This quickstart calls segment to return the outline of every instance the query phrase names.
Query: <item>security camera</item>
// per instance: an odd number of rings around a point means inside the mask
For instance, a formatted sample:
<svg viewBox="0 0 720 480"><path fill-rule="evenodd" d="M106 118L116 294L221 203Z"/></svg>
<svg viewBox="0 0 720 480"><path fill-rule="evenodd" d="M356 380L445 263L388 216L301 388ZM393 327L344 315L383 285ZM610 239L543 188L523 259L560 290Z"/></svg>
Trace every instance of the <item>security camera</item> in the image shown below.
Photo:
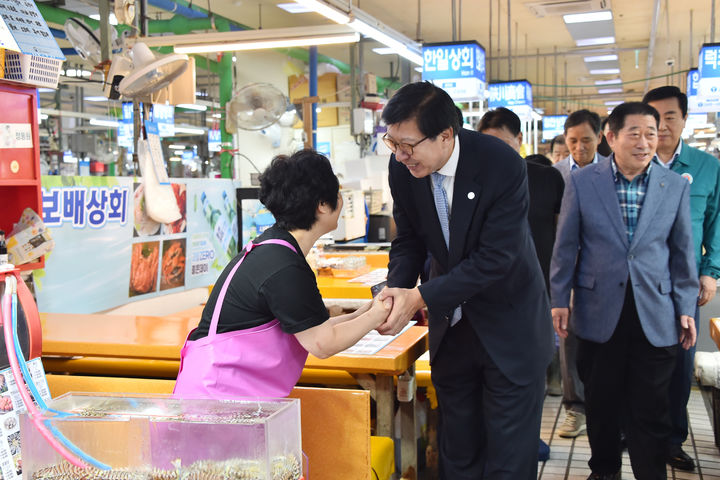
<svg viewBox="0 0 720 480"><path fill-rule="evenodd" d="M669 58L665 60L666 65L669 67L670 67L674 66L675 62L675 59L673 58Z"/></svg>

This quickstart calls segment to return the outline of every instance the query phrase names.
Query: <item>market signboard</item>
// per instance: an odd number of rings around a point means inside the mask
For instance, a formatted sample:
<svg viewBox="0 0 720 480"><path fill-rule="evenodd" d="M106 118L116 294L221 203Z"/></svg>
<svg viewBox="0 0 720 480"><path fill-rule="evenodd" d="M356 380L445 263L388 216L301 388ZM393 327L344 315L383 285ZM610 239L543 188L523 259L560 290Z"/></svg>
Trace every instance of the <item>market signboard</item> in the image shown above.
<svg viewBox="0 0 720 480"><path fill-rule="evenodd" d="M703 44L700 51L698 67L699 77L697 81L697 102L694 106L694 112L720 112L720 44Z"/></svg>
<svg viewBox="0 0 720 480"><path fill-rule="evenodd" d="M423 53L423 65L422 80L431 82L446 91L455 101L481 101L484 97L484 92L486 87L485 50L479 43L473 41L469 42L452 42L424 44L422 49Z"/></svg>
<svg viewBox="0 0 720 480"><path fill-rule="evenodd" d="M550 141L558 135L562 135L564 132L564 125L569 115L547 115L542 117L542 137L543 141Z"/></svg>
<svg viewBox="0 0 720 480"><path fill-rule="evenodd" d="M532 108L533 103L532 98L532 87L530 83L524 79L520 81L506 82L489 84L489 92L488 107L491 109L501 107L512 109L512 107L525 106Z"/></svg>
<svg viewBox="0 0 720 480"><path fill-rule="evenodd" d="M160 224L147 215L144 184L139 180L129 177L80 177L42 176L43 219L55 242L55 247L46 257L45 269L35 272L37 300L40 311L64 313L92 313L109 309L131 301L213 284L225 266L237 252L238 237L235 207L235 187L230 179L172 179L170 186L182 218L168 224Z"/></svg>

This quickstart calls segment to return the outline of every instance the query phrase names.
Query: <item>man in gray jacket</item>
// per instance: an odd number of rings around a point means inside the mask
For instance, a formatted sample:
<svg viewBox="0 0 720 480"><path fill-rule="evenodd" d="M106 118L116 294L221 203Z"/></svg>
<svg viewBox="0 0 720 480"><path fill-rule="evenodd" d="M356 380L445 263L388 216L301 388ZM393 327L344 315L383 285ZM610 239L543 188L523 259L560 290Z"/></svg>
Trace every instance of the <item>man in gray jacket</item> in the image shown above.
<svg viewBox="0 0 720 480"><path fill-rule="evenodd" d="M578 338L578 370L585 387L588 433L591 449L591 479L615 480L620 478L621 456L621 429L625 432L633 471L636 478L666 479L665 448L670 432L669 405L669 387L678 345L688 350L695 342L694 316L698 285L689 208L689 184L683 178L652 161L658 142L659 115L654 108L639 102L621 104L610 114L608 140L614 153L610 159L573 173L566 184L551 267L551 287L553 323L558 336L567 337L571 289L574 293L572 327Z"/></svg>

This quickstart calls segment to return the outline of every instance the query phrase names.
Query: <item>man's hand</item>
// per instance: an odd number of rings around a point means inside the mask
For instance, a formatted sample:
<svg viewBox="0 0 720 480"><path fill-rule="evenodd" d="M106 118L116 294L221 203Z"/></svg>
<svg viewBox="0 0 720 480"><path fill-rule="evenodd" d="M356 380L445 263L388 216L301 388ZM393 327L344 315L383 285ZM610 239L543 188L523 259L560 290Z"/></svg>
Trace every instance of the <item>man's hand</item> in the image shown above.
<svg viewBox="0 0 720 480"><path fill-rule="evenodd" d="M681 331L679 341L683 349L688 350L694 345L695 345L697 334L695 326L695 322L693 318L689 316L685 315L681 315L680 319L681 327Z"/></svg>
<svg viewBox="0 0 720 480"><path fill-rule="evenodd" d="M376 329L380 334L387 335L395 335L403 329L418 310L424 307L424 301L417 287L412 289L396 288L385 288L378 294L378 298L381 302L387 298L392 298L392 310L386 321Z"/></svg>
<svg viewBox="0 0 720 480"><path fill-rule="evenodd" d="M568 332L569 308L551 308L553 325L555 331L559 337L564 339L568 337Z"/></svg>
<svg viewBox="0 0 720 480"><path fill-rule="evenodd" d="M699 306L703 306L709 302L715 296L717 289L717 283L716 279L706 275L701 275L699 278L700 284L700 288L698 304Z"/></svg>

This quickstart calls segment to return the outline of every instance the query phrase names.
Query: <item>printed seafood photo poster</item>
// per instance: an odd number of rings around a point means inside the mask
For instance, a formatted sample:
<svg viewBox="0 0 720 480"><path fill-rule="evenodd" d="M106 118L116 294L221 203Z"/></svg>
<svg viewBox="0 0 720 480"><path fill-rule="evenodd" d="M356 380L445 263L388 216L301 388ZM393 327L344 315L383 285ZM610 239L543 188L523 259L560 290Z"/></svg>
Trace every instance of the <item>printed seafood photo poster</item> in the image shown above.
<svg viewBox="0 0 720 480"><path fill-rule="evenodd" d="M171 179L172 195L180 213L180 218L168 224L157 223L147 212L147 200L144 185L140 179L125 177L74 177L42 176L43 218L55 241L55 248L46 257L45 269L35 272L38 307L42 312L75 313L93 313L109 309L131 301L213 284L224 267L237 252L238 241L234 184L231 180L215 179Z"/></svg>
<svg viewBox="0 0 720 480"><path fill-rule="evenodd" d="M0 477L4 480L20 480L22 476L21 441L19 416L26 411L25 407L10 369L0 370ZM46 402L51 400L49 390L40 357L27 362L28 369L42 399Z"/></svg>

